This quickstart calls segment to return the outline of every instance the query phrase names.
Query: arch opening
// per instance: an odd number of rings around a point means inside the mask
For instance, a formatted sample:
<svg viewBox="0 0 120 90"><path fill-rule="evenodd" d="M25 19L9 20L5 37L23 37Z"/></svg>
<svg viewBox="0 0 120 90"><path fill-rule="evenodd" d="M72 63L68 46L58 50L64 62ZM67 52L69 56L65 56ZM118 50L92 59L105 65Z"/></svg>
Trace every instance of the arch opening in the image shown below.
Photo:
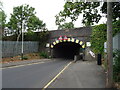
<svg viewBox="0 0 120 90"><path fill-rule="evenodd" d="M79 55L80 51L80 47L81 48L83 47L79 44L74 42L61 42L57 44L56 44L53 49L53 57L55 58L59 58L70 59L74 59L74 55Z"/></svg>

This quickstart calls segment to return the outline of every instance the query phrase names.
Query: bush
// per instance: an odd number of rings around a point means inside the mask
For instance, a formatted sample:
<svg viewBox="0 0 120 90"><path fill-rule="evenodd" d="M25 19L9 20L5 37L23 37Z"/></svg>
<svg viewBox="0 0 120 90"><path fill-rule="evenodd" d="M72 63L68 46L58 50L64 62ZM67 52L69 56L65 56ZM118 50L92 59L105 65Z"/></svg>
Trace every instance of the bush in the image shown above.
<svg viewBox="0 0 120 90"><path fill-rule="evenodd" d="M99 24L101 25L97 25L92 28L92 33L90 43L91 41L91 48L93 49L94 53L97 53L95 54L99 53L103 55L104 51L104 41L105 43L107 39L106 35L107 25L105 24Z"/></svg>
<svg viewBox="0 0 120 90"><path fill-rule="evenodd" d="M115 82L120 82L120 50L116 50L113 54L113 78Z"/></svg>
<svg viewBox="0 0 120 90"><path fill-rule="evenodd" d="M28 57L26 56L21 57L22 60L28 60Z"/></svg>
<svg viewBox="0 0 120 90"><path fill-rule="evenodd" d="M40 52L40 54L39 55L44 58L48 58L48 56L46 52Z"/></svg>

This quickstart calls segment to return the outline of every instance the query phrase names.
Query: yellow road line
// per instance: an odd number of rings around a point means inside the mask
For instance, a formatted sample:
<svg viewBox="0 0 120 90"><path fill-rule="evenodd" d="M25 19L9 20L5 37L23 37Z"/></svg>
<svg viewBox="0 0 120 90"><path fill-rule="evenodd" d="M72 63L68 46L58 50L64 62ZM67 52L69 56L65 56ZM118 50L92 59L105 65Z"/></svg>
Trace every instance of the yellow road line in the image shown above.
<svg viewBox="0 0 120 90"><path fill-rule="evenodd" d="M42 90L45 90L51 83L57 79L57 77L59 77L62 72L63 74L64 70L73 62L71 62L67 64L56 76L49 82L44 86Z"/></svg>
<svg viewBox="0 0 120 90"><path fill-rule="evenodd" d="M43 63L45 62L37 62L39 63L34 63L21 65L13 66L8 67L0 68L1 69L13 68L25 66L37 64Z"/></svg>

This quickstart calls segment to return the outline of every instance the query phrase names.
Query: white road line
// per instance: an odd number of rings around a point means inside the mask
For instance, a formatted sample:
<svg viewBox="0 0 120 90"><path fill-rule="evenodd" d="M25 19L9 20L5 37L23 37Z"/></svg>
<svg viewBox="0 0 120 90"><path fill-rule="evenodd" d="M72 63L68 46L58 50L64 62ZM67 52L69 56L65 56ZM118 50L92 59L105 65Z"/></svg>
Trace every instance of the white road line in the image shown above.
<svg viewBox="0 0 120 90"><path fill-rule="evenodd" d="M35 63L27 64L21 65L13 66L1 68L0 69L4 69L13 68L25 66L37 64L46 63L44 62L39 62Z"/></svg>
<svg viewBox="0 0 120 90"><path fill-rule="evenodd" d="M72 62L71 62L67 64L56 76L44 86L42 90L44 90L54 81L61 75L61 72L62 74L65 70Z"/></svg>

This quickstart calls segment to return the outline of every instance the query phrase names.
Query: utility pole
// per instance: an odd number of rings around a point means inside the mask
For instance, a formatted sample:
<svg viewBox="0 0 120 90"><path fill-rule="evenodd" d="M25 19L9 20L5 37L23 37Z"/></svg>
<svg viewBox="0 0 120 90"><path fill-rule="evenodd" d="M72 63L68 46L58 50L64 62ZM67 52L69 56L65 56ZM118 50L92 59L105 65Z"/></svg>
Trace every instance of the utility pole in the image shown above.
<svg viewBox="0 0 120 90"><path fill-rule="evenodd" d="M108 2L110 1L108 0L107 5L107 58L108 64L107 77L107 86L106 84L107 88L111 88L113 85L113 43L112 30L112 2Z"/></svg>

